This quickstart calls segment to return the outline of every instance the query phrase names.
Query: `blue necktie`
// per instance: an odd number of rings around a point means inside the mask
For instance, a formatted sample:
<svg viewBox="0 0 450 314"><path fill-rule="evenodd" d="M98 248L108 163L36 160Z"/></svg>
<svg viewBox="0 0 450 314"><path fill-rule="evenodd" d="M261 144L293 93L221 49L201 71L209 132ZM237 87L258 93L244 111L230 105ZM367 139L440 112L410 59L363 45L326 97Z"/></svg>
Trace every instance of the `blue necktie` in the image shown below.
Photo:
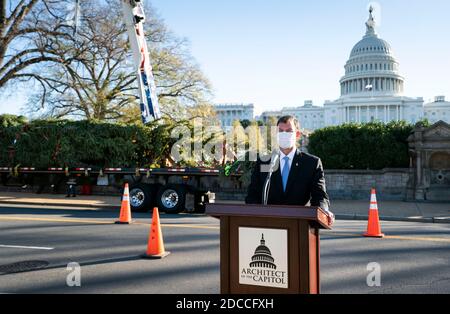
<svg viewBox="0 0 450 314"><path fill-rule="evenodd" d="M287 156L283 158L284 162L284 166L282 171L282 175L283 187L284 192L286 192L287 185L290 172L289 157L287 157Z"/></svg>

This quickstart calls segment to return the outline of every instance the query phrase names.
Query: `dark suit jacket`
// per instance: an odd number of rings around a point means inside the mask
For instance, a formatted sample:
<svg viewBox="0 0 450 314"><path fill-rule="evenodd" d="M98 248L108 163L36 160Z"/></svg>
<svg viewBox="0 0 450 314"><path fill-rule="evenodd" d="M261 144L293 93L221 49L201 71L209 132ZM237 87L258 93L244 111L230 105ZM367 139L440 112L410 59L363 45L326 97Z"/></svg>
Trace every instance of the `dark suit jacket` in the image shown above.
<svg viewBox="0 0 450 314"><path fill-rule="evenodd" d="M286 192L283 191L281 171L280 166L273 174L271 180L271 184L268 202L269 205L283 205L306 206L309 202L311 206L316 206L328 211L330 210L330 204L328 195L326 191L326 185L323 167L321 160L317 157L297 150L294 158L292 164ZM262 204L263 187L269 173L261 172L261 165L270 164L270 160L267 162L258 161L253 172L251 183L248 189L248 195L246 199L246 204Z"/></svg>

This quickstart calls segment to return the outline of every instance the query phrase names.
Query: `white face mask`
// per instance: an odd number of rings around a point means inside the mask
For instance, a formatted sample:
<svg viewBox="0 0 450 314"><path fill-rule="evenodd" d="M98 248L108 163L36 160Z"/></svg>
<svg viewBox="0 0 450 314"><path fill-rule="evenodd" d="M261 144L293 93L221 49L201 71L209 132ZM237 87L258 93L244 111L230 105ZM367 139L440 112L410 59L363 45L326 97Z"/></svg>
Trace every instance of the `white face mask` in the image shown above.
<svg viewBox="0 0 450 314"><path fill-rule="evenodd" d="M296 133L292 132L282 132L278 133L278 142L281 149L287 149L294 148L296 145L296 141L297 141L296 137Z"/></svg>

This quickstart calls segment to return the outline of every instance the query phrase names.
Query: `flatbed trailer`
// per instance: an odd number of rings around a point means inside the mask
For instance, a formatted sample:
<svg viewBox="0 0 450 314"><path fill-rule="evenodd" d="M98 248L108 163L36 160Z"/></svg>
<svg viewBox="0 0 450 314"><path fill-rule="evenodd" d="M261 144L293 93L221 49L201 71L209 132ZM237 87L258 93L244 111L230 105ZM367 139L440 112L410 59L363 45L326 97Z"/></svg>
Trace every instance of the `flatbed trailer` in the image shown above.
<svg viewBox="0 0 450 314"><path fill-rule="evenodd" d="M133 212L143 212L148 211L157 206L161 211L172 214L176 214L186 211L199 213L204 212L205 204L215 202L215 193L211 192L211 188L217 191L221 189L219 177L221 177L221 170L208 168L160 168L156 169L148 168L103 168L85 167L69 168L53 167L46 168L18 167L0 167L1 184L7 186L12 182L26 185L39 186L39 192L50 186L53 192L60 191L62 185L66 185L67 179L74 176L80 178L106 178L109 186L109 181L130 183L130 202ZM240 184L239 180L240 174L236 173L228 176L226 180L228 187L239 188Z"/></svg>

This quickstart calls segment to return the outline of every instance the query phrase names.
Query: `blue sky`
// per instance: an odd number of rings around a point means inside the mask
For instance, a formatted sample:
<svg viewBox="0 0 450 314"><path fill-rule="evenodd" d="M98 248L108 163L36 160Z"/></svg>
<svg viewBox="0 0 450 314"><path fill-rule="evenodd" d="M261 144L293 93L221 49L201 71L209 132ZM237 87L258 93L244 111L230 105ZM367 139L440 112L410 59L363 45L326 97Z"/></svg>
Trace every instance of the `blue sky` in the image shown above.
<svg viewBox="0 0 450 314"><path fill-rule="evenodd" d="M305 100L312 99L316 105L322 105L325 99L333 100L339 97L339 80L344 72L343 68L352 48L364 35L370 1L360 0L337 1L333 0L235 0L220 1L216 0L152 0L153 6L173 32L189 39L193 55L214 87L214 102L250 102L256 104L258 111L282 109L280 107L302 105ZM399 62L401 74L406 77L405 94L412 97L423 97L427 100L437 95L445 95L450 99L450 41L448 35L450 28L450 0L417 1L395 0L383 0L373 3L379 8L375 14L378 24L378 35L390 43ZM0 112L18 112L18 106L11 106L9 101L0 103Z"/></svg>

